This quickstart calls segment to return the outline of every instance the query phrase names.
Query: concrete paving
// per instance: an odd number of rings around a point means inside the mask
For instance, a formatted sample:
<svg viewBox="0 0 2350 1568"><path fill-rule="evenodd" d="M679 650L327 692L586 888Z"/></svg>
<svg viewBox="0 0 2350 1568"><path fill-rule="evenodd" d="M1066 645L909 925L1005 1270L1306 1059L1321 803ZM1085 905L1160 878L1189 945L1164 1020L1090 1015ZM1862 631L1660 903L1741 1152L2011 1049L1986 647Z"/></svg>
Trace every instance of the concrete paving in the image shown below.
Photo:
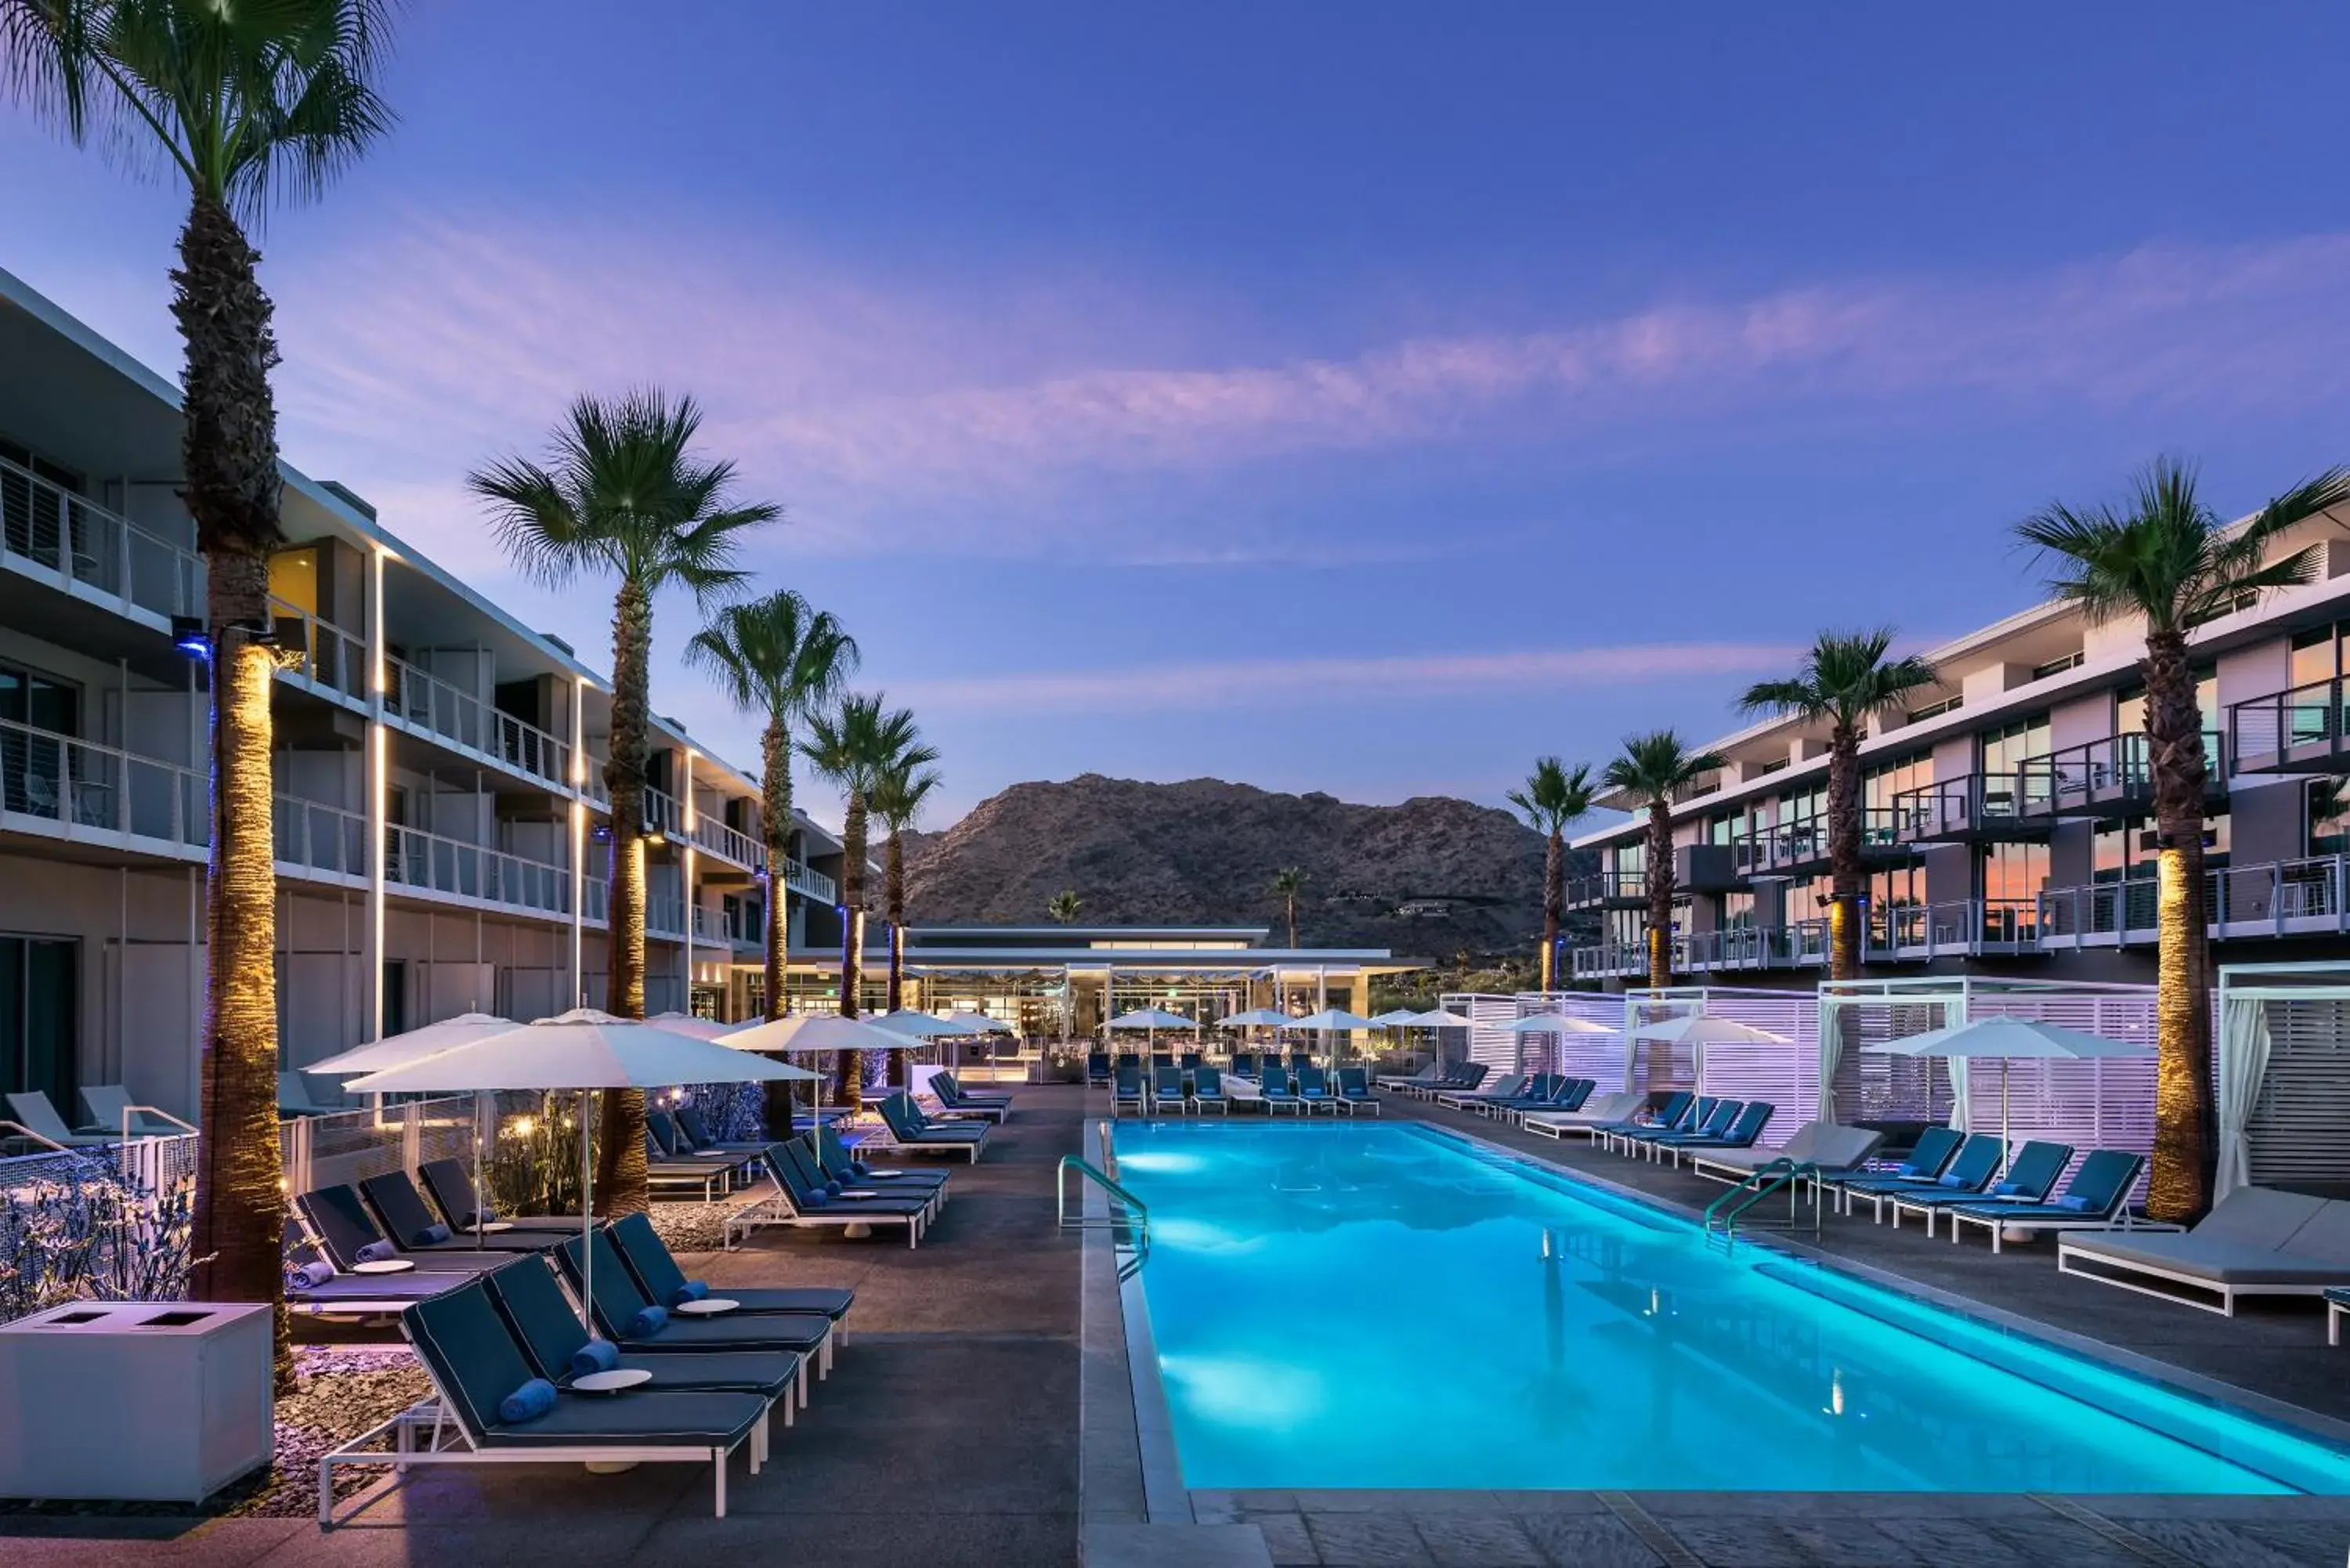
<svg viewBox="0 0 2350 1568"><path fill-rule="evenodd" d="M0 1517L0 1563L15 1568L154 1563L192 1568L365 1564L497 1568L504 1564L823 1564L825 1568L1062 1568L1078 1561L1078 1246L1055 1228L1053 1165L1078 1145L1081 1091L1022 1088L1016 1110L979 1164L939 1162L953 1177L952 1199L918 1251L887 1236L852 1242L827 1233L764 1230L741 1251L687 1260L689 1272L715 1284L847 1284L858 1296L834 1372L793 1430L778 1429L764 1472L753 1478L738 1459L730 1475L729 1518L712 1519L707 1466L647 1466L621 1475L591 1476L576 1467L450 1468L422 1473L325 1535L312 1521Z"/></svg>

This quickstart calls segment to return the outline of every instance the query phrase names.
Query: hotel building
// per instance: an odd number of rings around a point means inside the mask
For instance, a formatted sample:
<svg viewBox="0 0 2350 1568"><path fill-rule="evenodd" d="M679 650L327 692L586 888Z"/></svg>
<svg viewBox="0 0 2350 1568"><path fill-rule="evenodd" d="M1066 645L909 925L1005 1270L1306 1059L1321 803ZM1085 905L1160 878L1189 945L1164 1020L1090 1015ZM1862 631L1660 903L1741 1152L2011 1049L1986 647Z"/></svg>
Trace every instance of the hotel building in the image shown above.
<svg viewBox="0 0 2350 1568"><path fill-rule="evenodd" d="M2051 601L1926 651L1943 683L1913 694L1905 711L1874 722L1862 745L1866 971L1875 976L1958 971L2022 977L2151 982L2154 976L2156 847L2137 618L2092 627L2075 608ZM2314 581L2249 602L2196 629L2191 643L2211 774L2207 838L2215 963L2350 956L2345 851L2350 851L2350 736L2346 736L2344 677L2350 674L2350 531L2323 516L2298 526L2276 550L2316 549ZM1778 971L1771 985L1825 971L1830 887L1825 809L1828 732L1824 725L1774 718L1708 742L1727 762L1674 804L1673 971L1695 981ZM1604 940L1569 953L1565 972L1577 982L1646 983L1645 814L1576 841L1599 854L1599 872L1569 887L1570 907L1599 913Z"/></svg>

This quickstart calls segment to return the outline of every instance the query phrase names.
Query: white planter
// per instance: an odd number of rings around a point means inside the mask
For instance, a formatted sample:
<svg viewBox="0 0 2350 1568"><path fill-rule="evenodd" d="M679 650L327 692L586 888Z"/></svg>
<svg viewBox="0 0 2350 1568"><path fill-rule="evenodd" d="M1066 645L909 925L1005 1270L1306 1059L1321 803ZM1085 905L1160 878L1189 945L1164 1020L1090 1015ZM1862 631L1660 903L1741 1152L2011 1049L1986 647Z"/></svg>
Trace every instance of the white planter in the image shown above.
<svg viewBox="0 0 2350 1568"><path fill-rule="evenodd" d="M82 1302L46 1311L0 1327L0 1497L197 1502L219 1488L271 1460L275 1450L271 1309L249 1304Z"/></svg>

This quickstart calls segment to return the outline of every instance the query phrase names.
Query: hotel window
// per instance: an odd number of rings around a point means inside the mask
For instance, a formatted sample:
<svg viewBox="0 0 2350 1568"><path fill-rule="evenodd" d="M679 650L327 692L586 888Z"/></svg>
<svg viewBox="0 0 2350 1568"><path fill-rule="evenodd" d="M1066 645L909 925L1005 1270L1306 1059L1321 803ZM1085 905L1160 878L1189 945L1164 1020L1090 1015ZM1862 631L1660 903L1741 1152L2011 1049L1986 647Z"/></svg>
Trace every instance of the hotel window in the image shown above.
<svg viewBox="0 0 2350 1568"><path fill-rule="evenodd" d="M2046 679L2081 666L2085 659L2085 650L2077 649L2050 661L2032 667L2029 679L2033 680Z"/></svg>
<svg viewBox="0 0 2350 1568"><path fill-rule="evenodd" d="M2146 692L2142 683L2120 689L2116 693L2115 733L2123 734L2146 732ZM2208 737L2220 729L2221 724L2215 667L2205 667L2190 671L2196 682L2196 698L2202 727Z"/></svg>
<svg viewBox="0 0 2350 1568"><path fill-rule="evenodd" d="M1865 812L1875 813L1891 808L1897 796L1933 784L1933 760L1930 753L1921 752L1869 769L1863 774L1863 805Z"/></svg>
<svg viewBox="0 0 2350 1568"><path fill-rule="evenodd" d="M2350 853L2350 778L2334 775L2309 779L2305 785L2305 854L2312 857L2326 857Z"/></svg>
<svg viewBox="0 0 2350 1568"><path fill-rule="evenodd" d="M2049 869L2049 848L2045 843L2017 843L1991 844L1979 848L1977 867L1978 887L1987 910L1996 908L2023 909L2035 906L2040 893L2045 889Z"/></svg>
<svg viewBox="0 0 2350 1568"><path fill-rule="evenodd" d="M1908 711L1907 719L1909 723L1916 723L1956 711L1962 707L1962 694L1955 694L1943 700Z"/></svg>
<svg viewBox="0 0 2350 1568"><path fill-rule="evenodd" d="M1709 845L1726 846L1734 841L1741 820L1735 815L1716 814L1707 819L1703 842Z"/></svg>
<svg viewBox="0 0 2350 1568"><path fill-rule="evenodd" d="M1721 923L1725 929L1752 929L1756 923L1754 895L1750 891L1734 891L1722 895Z"/></svg>
<svg viewBox="0 0 2350 1568"><path fill-rule="evenodd" d="M1983 732L1979 739L1979 769L1986 779L2012 779L2022 763L2030 758L2046 755L2051 748L2050 716L2044 711L2024 717Z"/></svg>
<svg viewBox="0 0 2350 1568"><path fill-rule="evenodd" d="M1826 919L1833 899L1833 877L1823 874L1788 882L1783 896L1783 919L1786 925L1792 927L1803 922Z"/></svg>

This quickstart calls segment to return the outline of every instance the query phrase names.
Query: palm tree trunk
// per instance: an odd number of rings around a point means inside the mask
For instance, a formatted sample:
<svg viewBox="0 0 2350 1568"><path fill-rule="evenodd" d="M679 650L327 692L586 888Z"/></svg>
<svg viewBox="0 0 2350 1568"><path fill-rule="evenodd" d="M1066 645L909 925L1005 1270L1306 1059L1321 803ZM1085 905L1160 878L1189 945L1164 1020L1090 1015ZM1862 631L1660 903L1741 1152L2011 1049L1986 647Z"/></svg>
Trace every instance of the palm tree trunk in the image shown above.
<svg viewBox="0 0 2350 1568"><path fill-rule="evenodd" d="M603 771L610 799L611 849L608 910L607 1012L627 1020L645 1018L647 877L643 832L651 605L641 584L624 580L616 597L609 759ZM596 1209L609 1218L645 1210L650 1199L645 1150L645 1100L641 1090L617 1090L605 1094L598 1131Z"/></svg>
<svg viewBox="0 0 2350 1568"><path fill-rule="evenodd" d="M861 1004L862 949L859 916L864 909L864 867L867 854L868 809L861 793L850 794L844 816L844 867L841 886L844 911L844 924L839 1007L841 1017L858 1017ZM859 1106L864 1068L862 1052L842 1052L837 1103L853 1110Z"/></svg>
<svg viewBox="0 0 2350 1568"><path fill-rule="evenodd" d="M1650 802L1646 851L1647 858L1646 880L1648 904L1649 987L1654 990L1667 989L1671 980L1671 914L1675 890L1669 802L1661 798Z"/></svg>
<svg viewBox="0 0 2350 1568"><path fill-rule="evenodd" d="M1555 989L1555 961L1563 909L1564 833L1555 828L1548 836L1546 850L1542 948L1539 968L1539 987L1544 993Z"/></svg>
<svg viewBox="0 0 2350 1568"><path fill-rule="evenodd" d="M903 970L902 932L905 894L901 828L892 822L888 836L885 857L885 893L889 930L888 1012L895 1012L903 1005ZM902 1086L906 1078L904 1054L892 1052L888 1062L888 1078L893 1085Z"/></svg>
<svg viewBox="0 0 2350 1568"><path fill-rule="evenodd" d="M767 864L763 963L764 1016L771 1020L785 1017L788 932L788 873L791 812L790 742L782 721L770 719L762 735L762 824ZM789 1137L793 1125L794 1101L791 1084L770 1082L763 1087L763 1119L771 1137Z"/></svg>
<svg viewBox="0 0 2350 1568"><path fill-rule="evenodd" d="M2147 716L2160 843L2158 863L2158 1072L2155 1133L2147 1201L2150 1218L2191 1223L2208 1207L2216 1155L2215 1109L2210 1090L2209 911L2203 840L2207 763L2202 749L2201 724L2183 635L2166 633L2148 636L2147 654Z"/></svg>
<svg viewBox="0 0 2350 1568"><path fill-rule="evenodd" d="M279 537L278 502L281 488L268 371L276 361L269 299L257 282L257 255L225 209L197 196L181 236L173 308L185 345L182 453L185 495L208 569L207 607L217 655L212 675L213 805L207 909L207 957L199 1158L190 1254L199 1260L192 1287L199 1298L272 1304L277 1382L290 1386L293 1368L281 1262L285 1207L275 1078L278 1059L275 960L276 883L272 841L272 656L236 628L266 618L268 553Z"/></svg>
<svg viewBox="0 0 2350 1568"><path fill-rule="evenodd" d="M1839 722L1832 732L1827 798L1832 890L1830 915L1830 978L1836 980L1859 979L1861 937L1859 897L1863 883L1860 862L1861 824L1860 784L1856 732L1852 726Z"/></svg>
<svg viewBox="0 0 2350 1568"><path fill-rule="evenodd" d="M1297 920L1296 914L1296 897L1294 891L1285 895L1286 929L1289 950L1295 952L1298 948Z"/></svg>

